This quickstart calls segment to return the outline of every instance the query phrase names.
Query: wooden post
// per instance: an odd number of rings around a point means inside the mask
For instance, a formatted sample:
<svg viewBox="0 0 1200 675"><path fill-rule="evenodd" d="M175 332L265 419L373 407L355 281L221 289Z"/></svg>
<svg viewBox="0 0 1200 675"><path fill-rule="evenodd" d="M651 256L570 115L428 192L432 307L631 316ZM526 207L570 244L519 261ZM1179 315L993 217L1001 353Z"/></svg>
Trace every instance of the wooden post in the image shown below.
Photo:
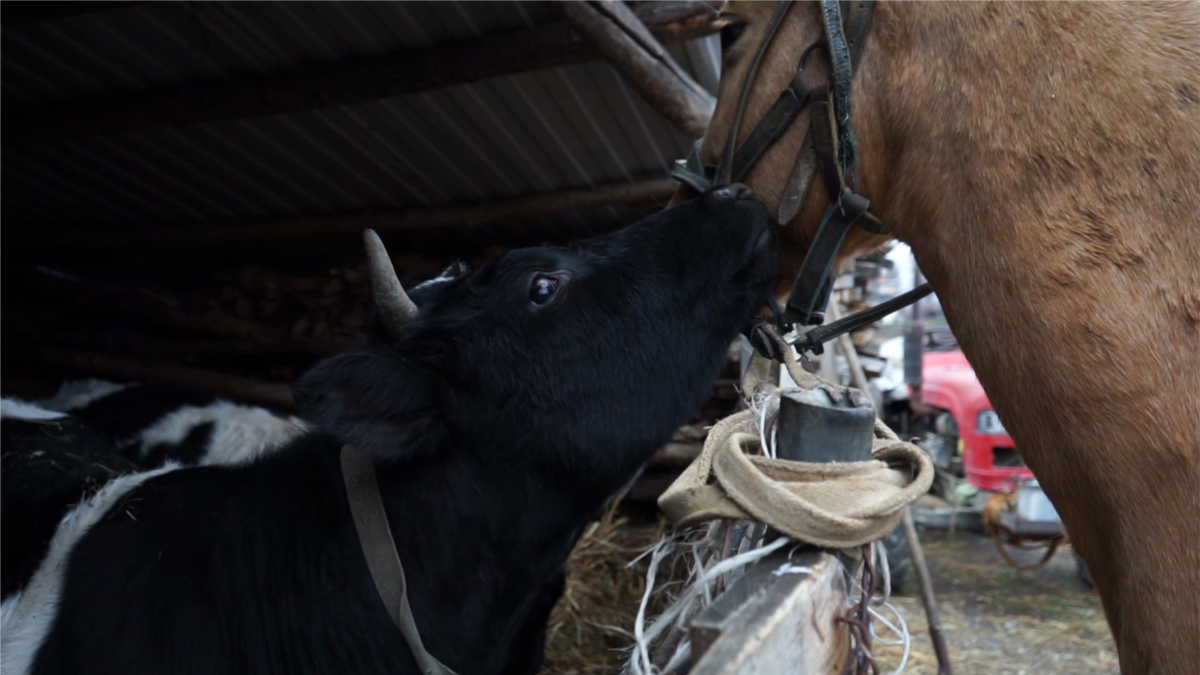
<svg viewBox="0 0 1200 675"><path fill-rule="evenodd" d="M901 520L913 566L917 572L917 579L928 622L931 637L937 658L939 675L953 675L944 634L928 568L913 520L910 507L904 506Z"/></svg>
<svg viewBox="0 0 1200 675"><path fill-rule="evenodd" d="M695 139L703 135L715 107L715 99L686 73L671 57L632 10L621 1L591 0L585 2L572 1L557 3L557 7L567 23L593 43L601 52L626 78L649 104L665 116L676 128Z"/></svg>
<svg viewBox="0 0 1200 675"><path fill-rule="evenodd" d="M832 554L809 551L793 555L789 562L786 552L780 551L755 564L724 593L692 622L690 633L692 648L692 675L735 675L745 673L795 673L799 675L838 675L846 664L850 650L849 631L836 620L846 612L847 594L841 565Z"/></svg>
<svg viewBox="0 0 1200 675"><path fill-rule="evenodd" d="M838 338L841 349L846 359L851 376L851 381L853 385L865 394L870 395L869 384L852 339L849 334L843 334ZM827 308L827 321L831 323L843 318L839 302L832 297Z"/></svg>

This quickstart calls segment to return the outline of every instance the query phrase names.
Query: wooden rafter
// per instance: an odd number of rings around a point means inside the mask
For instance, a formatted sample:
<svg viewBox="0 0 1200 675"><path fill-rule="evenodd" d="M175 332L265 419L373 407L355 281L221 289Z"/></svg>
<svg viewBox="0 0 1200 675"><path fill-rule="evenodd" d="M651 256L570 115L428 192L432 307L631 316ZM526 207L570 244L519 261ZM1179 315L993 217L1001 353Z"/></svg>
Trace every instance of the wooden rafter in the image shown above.
<svg viewBox="0 0 1200 675"><path fill-rule="evenodd" d="M679 130L693 138L702 137L715 107L715 99L679 66L645 25L640 17L621 1L560 1L554 5L566 22L596 46L610 63L619 70L648 103L662 114Z"/></svg>
<svg viewBox="0 0 1200 675"><path fill-rule="evenodd" d="M474 39L375 56L356 58L278 74L233 77L131 93L44 105L5 108L4 147L82 137L284 113L356 103L430 90L499 76L584 62L604 56L595 43L583 39L565 23L551 23L522 29L499 32ZM648 29L662 42L675 42L705 36L718 30L711 2L673 2L669 3L645 3L639 8Z"/></svg>
<svg viewBox="0 0 1200 675"><path fill-rule="evenodd" d="M0 25L8 26L47 21L52 21L75 16L125 8L143 4L143 2L94 0L83 1L79 0L49 1L17 1L9 0L0 7Z"/></svg>
<svg viewBox="0 0 1200 675"><path fill-rule="evenodd" d="M267 220L202 223L164 224L142 228L86 228L66 231L48 227L30 227L6 232L4 246L10 250L56 248L107 249L149 244L162 245L195 245L264 239L361 233L366 227L382 232L453 226L475 226L507 219L614 205L666 200L674 193L678 184L668 177L643 181L571 190L457 206L416 208Z"/></svg>

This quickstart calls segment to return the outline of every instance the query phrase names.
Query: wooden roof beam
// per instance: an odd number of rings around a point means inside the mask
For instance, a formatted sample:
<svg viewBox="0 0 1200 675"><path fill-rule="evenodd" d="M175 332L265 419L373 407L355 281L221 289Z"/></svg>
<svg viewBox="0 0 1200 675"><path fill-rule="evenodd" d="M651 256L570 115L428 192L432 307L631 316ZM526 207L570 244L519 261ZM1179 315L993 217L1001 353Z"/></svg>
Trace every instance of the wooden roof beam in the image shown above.
<svg viewBox="0 0 1200 675"><path fill-rule="evenodd" d="M0 25L7 27L24 24L57 20L70 17L125 8L145 4L145 2L129 1L83 0L45 1L19 1L9 0L0 6Z"/></svg>
<svg viewBox="0 0 1200 675"><path fill-rule="evenodd" d="M4 246L9 250L78 248L107 249L141 245L196 245L293 237L359 234L364 228L373 228L381 233L426 228L481 225L511 218L519 218L574 210L670 199L678 184L672 179L664 177L644 181L562 191L465 205L415 208L266 220L201 223L163 224L141 228L86 228L66 230L52 227L10 228L5 234Z"/></svg>
<svg viewBox="0 0 1200 675"><path fill-rule="evenodd" d="M584 62L604 56L595 42L583 39L566 23L556 22L413 50L351 59L278 74L245 76L187 84L138 92L36 106L5 107L4 147L51 142L56 140L277 114L376 100L511 74ZM709 35L719 30L712 2L643 3L638 10L650 32L664 42L676 42Z"/></svg>
<svg viewBox="0 0 1200 675"><path fill-rule="evenodd" d="M610 0L561 1L554 5L566 22L595 45L612 65L617 68L648 103L662 114L678 129L694 139L703 135L715 107L715 98L695 81L679 66L635 13L623 2Z"/></svg>

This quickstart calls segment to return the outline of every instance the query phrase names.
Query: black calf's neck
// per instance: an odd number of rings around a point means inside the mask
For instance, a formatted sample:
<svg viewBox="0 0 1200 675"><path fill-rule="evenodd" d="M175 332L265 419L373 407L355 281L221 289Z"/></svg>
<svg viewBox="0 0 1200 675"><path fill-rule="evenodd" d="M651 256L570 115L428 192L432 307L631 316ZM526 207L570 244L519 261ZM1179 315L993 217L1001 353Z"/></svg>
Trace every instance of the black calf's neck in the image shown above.
<svg viewBox="0 0 1200 675"><path fill-rule="evenodd" d="M533 454L525 447L525 461L511 461L514 448L493 447L493 453L456 452L452 441L441 450L404 461L377 463L377 476L410 589L410 603L428 649L441 660L502 668L504 663L541 661L541 641L528 638L544 631L549 613L561 592L566 560L583 526L613 490L611 477L593 486L576 484L551 467L539 467L527 459Z"/></svg>

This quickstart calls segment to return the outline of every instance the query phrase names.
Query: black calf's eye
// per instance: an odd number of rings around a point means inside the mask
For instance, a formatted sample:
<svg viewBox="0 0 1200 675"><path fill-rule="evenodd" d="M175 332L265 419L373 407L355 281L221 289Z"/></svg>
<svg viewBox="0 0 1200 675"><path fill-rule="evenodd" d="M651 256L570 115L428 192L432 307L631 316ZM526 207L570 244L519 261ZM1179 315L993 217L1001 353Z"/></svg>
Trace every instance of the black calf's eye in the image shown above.
<svg viewBox="0 0 1200 675"><path fill-rule="evenodd" d="M720 37L722 53L731 48L742 34L747 25L744 21L733 19L721 29Z"/></svg>
<svg viewBox="0 0 1200 675"><path fill-rule="evenodd" d="M560 284L560 279L550 276L540 275L534 277L531 287L529 297L531 304L539 306L545 305L552 301L556 295Z"/></svg>

